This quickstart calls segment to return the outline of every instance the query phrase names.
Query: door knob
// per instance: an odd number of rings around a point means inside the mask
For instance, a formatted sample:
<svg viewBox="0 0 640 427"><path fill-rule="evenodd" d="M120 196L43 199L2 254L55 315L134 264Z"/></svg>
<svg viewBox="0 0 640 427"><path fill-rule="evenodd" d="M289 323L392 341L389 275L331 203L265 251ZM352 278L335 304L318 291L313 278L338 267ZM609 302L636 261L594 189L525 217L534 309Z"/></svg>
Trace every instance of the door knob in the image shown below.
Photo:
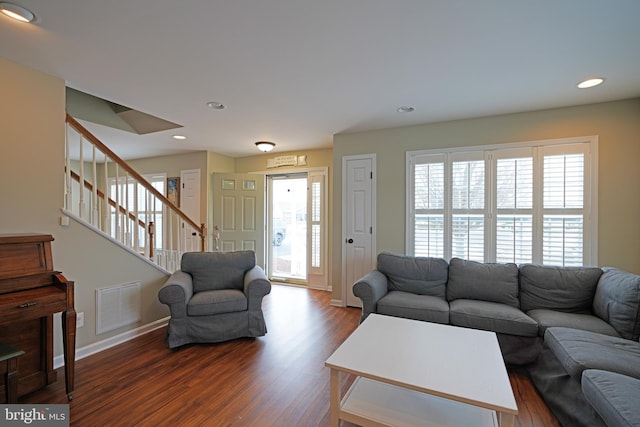
<svg viewBox="0 0 640 427"><path fill-rule="evenodd" d="M354 243L353 242L353 239L351 238L350 238L345 241L350 244Z"/></svg>

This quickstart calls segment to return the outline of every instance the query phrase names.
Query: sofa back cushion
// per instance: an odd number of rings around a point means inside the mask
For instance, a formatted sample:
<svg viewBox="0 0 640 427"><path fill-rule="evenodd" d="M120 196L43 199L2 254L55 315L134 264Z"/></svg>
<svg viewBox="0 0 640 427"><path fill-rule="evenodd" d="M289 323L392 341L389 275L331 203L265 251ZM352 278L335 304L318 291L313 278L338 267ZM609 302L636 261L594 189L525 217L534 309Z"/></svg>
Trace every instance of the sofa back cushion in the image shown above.
<svg viewBox="0 0 640 427"><path fill-rule="evenodd" d="M190 252L183 254L181 261L181 270L191 275L193 279L193 286L194 292L198 292L223 289L234 289L243 290L244 286L244 276L245 272L253 268L256 264L254 251L238 251L236 252Z"/></svg>
<svg viewBox="0 0 640 427"><path fill-rule="evenodd" d="M519 308L518 291L518 268L516 264L510 263L483 263L456 258L452 258L449 264L449 280L447 286L447 300L452 301L458 299L470 299L504 304Z"/></svg>
<svg viewBox="0 0 640 427"><path fill-rule="evenodd" d="M593 303L593 313L611 325L622 337L627 339L638 340L640 336L640 276L613 268L605 268L603 273L598 282Z"/></svg>
<svg viewBox="0 0 640 427"><path fill-rule="evenodd" d="M445 298L445 290L448 274L448 264L445 259L438 258L418 257L394 254L387 252L380 252L377 257L377 270L386 275L388 282L388 289L407 292L416 294L433 296Z"/></svg>
<svg viewBox="0 0 640 427"><path fill-rule="evenodd" d="M527 311L537 309L546 309L572 313L592 313L592 305L598 281L603 272L600 268L584 267L560 267L525 264L520 266L520 301L522 311Z"/></svg>

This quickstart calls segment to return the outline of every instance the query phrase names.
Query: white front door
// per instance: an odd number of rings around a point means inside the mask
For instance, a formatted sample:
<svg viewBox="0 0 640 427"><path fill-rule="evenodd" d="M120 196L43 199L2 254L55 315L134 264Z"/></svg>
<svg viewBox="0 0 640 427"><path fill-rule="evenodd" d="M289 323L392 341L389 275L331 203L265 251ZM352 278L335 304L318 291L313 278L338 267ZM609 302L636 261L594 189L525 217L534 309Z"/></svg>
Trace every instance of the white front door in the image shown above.
<svg viewBox="0 0 640 427"><path fill-rule="evenodd" d="M358 279L375 267L375 191L374 182L375 154L369 155L351 156L343 157L343 283L344 291L342 295L346 295L346 305L360 307L362 302L353 294L352 286Z"/></svg>
<svg viewBox="0 0 640 427"><path fill-rule="evenodd" d="M214 239L212 251L221 251L226 252L244 250L254 250L257 263L264 268L264 233L265 229L264 200L264 176L257 174L230 174L214 173L213 178L213 219L214 229L210 231L213 233Z"/></svg>

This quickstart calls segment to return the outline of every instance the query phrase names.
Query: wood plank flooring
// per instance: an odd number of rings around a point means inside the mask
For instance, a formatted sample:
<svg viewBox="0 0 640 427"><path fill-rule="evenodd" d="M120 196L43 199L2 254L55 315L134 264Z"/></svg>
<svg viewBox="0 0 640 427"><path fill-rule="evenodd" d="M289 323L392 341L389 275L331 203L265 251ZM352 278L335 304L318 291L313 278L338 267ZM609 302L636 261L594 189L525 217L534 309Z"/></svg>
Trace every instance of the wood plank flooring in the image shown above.
<svg viewBox="0 0 640 427"><path fill-rule="evenodd" d="M329 370L323 363L358 325L360 309L330 307L330 293L274 284L263 305L269 334L261 338L236 340L220 344L188 345L176 350L169 350L164 344L164 328L78 361L76 365L76 385L74 400L70 402L71 426L202 426L313 427L329 425ZM551 427L559 425L524 374L511 371L510 376L520 413L516 420L516 427ZM18 403L67 403L64 388L64 370L59 370L58 381L47 388L21 398ZM353 379L347 376L342 387L346 390ZM343 422L342 427L353 426Z"/></svg>

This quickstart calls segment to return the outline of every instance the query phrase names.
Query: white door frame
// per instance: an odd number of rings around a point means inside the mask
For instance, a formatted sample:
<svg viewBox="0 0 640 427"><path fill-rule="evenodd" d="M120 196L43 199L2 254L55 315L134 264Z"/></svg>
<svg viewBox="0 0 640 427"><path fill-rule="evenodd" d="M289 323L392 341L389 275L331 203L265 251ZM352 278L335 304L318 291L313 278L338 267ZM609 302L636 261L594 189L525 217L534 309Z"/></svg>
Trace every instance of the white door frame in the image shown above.
<svg viewBox="0 0 640 427"><path fill-rule="evenodd" d="M372 164L371 195L371 221L372 225L371 242L371 263L375 266L377 256L376 243L376 208L377 170L376 153L364 154L346 156L342 157L342 211L341 244L341 256L342 260L341 285L342 289L341 296L341 307L347 305L347 273L346 240L348 236L346 234L347 218L348 212L346 211L347 201L347 180L348 176L347 169L347 162L351 160L361 160L370 159Z"/></svg>
<svg viewBox="0 0 640 427"><path fill-rule="evenodd" d="M269 257L270 251L269 246L271 242L270 238L272 231L269 226L271 222L270 216L272 211L270 191L268 187L269 176L303 174L307 174L308 184L312 175L318 174L323 177L322 185L321 216L321 267L314 270L311 261L311 236L308 234L307 245L307 274L306 287L314 289L330 291L328 269L329 262L329 225L328 208L329 204L328 181L329 179L327 167L310 167L306 168L279 168L255 173L263 173L265 178L265 271L270 275L269 267L271 261ZM307 227L310 234L311 214L307 212ZM310 209L311 199L309 196L307 202Z"/></svg>

